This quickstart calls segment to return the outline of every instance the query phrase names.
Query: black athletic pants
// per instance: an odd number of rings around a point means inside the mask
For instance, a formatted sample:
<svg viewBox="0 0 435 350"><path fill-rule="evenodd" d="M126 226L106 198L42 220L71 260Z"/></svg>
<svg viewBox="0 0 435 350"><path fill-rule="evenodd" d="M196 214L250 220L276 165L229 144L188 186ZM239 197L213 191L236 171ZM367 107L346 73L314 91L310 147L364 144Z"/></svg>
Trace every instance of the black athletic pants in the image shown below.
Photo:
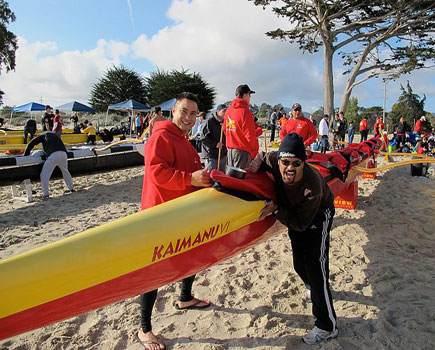
<svg viewBox="0 0 435 350"><path fill-rule="evenodd" d="M141 295L140 299L141 309L141 325L144 333L150 332L152 329L151 319L153 307L155 303L157 296L158 289L154 290ZM185 302L189 301L193 299L191 292L194 279L195 279L195 275L182 279L181 289L181 293L179 299L180 302Z"/></svg>
<svg viewBox="0 0 435 350"><path fill-rule="evenodd" d="M293 261L295 270L306 285L310 287L312 304L312 311L315 318L315 325L320 329L331 332L337 328L337 320L333 305L332 297L329 286L329 243L330 239L329 235L335 211L334 206L318 214L306 230L302 232L289 231L293 253Z"/></svg>
<svg viewBox="0 0 435 350"><path fill-rule="evenodd" d="M271 127L271 131L270 142L273 142L275 137L275 131L276 127L275 123L272 123Z"/></svg>
<svg viewBox="0 0 435 350"><path fill-rule="evenodd" d="M368 134L368 130L361 130L360 132L361 138L360 142L365 141L367 140Z"/></svg>

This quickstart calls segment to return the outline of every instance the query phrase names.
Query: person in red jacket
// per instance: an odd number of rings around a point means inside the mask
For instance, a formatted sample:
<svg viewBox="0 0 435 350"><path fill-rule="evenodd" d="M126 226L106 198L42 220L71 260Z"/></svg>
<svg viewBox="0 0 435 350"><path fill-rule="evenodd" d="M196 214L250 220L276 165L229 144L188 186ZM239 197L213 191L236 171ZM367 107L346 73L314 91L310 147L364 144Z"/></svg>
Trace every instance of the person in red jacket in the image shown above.
<svg viewBox="0 0 435 350"><path fill-rule="evenodd" d="M423 135L424 133L424 129L423 125L426 120L426 118L425 116L421 116L421 118L417 121L415 125L414 132L418 134L419 135Z"/></svg>
<svg viewBox="0 0 435 350"><path fill-rule="evenodd" d="M172 122L168 120L162 121L155 124L152 135L148 140L145 147L145 171L143 185L141 205L142 210L152 207L190 193L201 187L211 187L207 169L201 169L201 162L198 154L187 138L190 130L194 126L198 110L198 100L196 95L186 92L179 95L172 110L173 118ZM157 295L157 290L153 290L142 295L140 299L141 305L141 327L137 336L145 349L158 350L165 349L165 345L156 336L152 331L151 319L152 311ZM176 305L176 309L199 309L209 307L211 301L194 298L191 291L195 275L182 280L181 292L179 300Z"/></svg>
<svg viewBox="0 0 435 350"><path fill-rule="evenodd" d="M228 151L227 165L244 169L249 167L251 160L257 155L259 148L259 144L257 138L259 132L256 128L253 116L249 108L251 94L255 93L246 84L238 86L235 93L236 97L232 102L230 107L227 110L224 119L224 130L226 137L226 143Z"/></svg>
<svg viewBox="0 0 435 350"><path fill-rule="evenodd" d="M385 126L381 118L376 118L376 122L374 126L374 135L375 137L379 137L383 134L383 130Z"/></svg>
<svg viewBox="0 0 435 350"><path fill-rule="evenodd" d="M299 103L295 103L292 107L291 113L293 118L290 119L285 123L283 128L281 129L280 136L281 142L288 133L294 132L298 134L302 137L305 146L307 147L316 142L317 137L318 133L313 123L309 119L304 117L302 112L302 108Z"/></svg>
<svg viewBox="0 0 435 350"><path fill-rule="evenodd" d="M359 125L359 129L361 137L361 142L366 141L368 136L368 128L366 116L365 118L364 116Z"/></svg>

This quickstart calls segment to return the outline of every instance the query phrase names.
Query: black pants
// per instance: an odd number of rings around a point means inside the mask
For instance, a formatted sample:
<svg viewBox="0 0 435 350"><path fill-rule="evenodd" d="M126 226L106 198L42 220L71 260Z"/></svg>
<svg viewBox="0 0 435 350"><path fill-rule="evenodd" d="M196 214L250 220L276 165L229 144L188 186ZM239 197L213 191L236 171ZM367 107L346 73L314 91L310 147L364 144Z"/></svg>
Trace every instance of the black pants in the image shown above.
<svg viewBox="0 0 435 350"><path fill-rule="evenodd" d="M273 142L275 137L275 130L276 126L274 122L271 126L271 133L270 142Z"/></svg>
<svg viewBox="0 0 435 350"><path fill-rule="evenodd" d="M361 138L360 142L365 141L367 140L368 134L368 130L361 130L360 132Z"/></svg>
<svg viewBox="0 0 435 350"><path fill-rule="evenodd" d="M30 140L32 140L36 131L37 130L29 129L26 127L24 129L24 144L27 144L27 138L29 134L30 136Z"/></svg>
<svg viewBox="0 0 435 350"><path fill-rule="evenodd" d="M88 145L90 143L93 145L95 145L96 141L96 135L88 135L87 141Z"/></svg>
<svg viewBox="0 0 435 350"><path fill-rule="evenodd" d="M401 145L402 147L405 143L406 135L404 134L396 134L397 145L397 149L399 149L400 151Z"/></svg>
<svg viewBox="0 0 435 350"><path fill-rule="evenodd" d="M151 321L152 311L154 305L157 297L157 289L141 295L140 299L141 309L141 325L144 333L150 332L152 329L152 325ZM191 292L194 279L195 279L195 275L182 279L181 289L181 293L179 299L180 302L185 302L189 301L193 299Z"/></svg>
<svg viewBox="0 0 435 350"><path fill-rule="evenodd" d="M142 133L142 128L139 124L139 126L136 126L136 133L138 137L140 137Z"/></svg>
<svg viewBox="0 0 435 350"><path fill-rule="evenodd" d="M318 214L306 230L302 232L289 231L289 236L291 240L293 255L294 269L311 291L312 311L315 319L315 325L319 328L330 332L336 329L337 325L337 320L333 305L329 284L329 243L330 239L329 235L335 211L334 206Z"/></svg>

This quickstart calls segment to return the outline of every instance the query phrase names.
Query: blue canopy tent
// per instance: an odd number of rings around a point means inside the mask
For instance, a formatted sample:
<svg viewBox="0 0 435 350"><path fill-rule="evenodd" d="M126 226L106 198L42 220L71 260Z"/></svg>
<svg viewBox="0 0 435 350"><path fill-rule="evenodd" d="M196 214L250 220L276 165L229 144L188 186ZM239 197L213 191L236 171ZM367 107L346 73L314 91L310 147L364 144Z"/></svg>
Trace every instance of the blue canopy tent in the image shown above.
<svg viewBox="0 0 435 350"><path fill-rule="evenodd" d="M72 102L56 107L57 110L68 112L82 112L95 113L95 110L92 108L88 106L76 101L72 101Z"/></svg>
<svg viewBox="0 0 435 350"><path fill-rule="evenodd" d="M159 107L163 110L161 111L167 111L171 112L173 107L174 107L176 100L176 98L173 98L169 100L161 103L155 107Z"/></svg>
<svg viewBox="0 0 435 350"><path fill-rule="evenodd" d="M32 114L33 111L44 111L45 109L45 105L33 102L32 102L19 106L15 107L12 109L9 123L11 123L12 117L14 112L15 113L25 112L29 112Z"/></svg>
<svg viewBox="0 0 435 350"><path fill-rule="evenodd" d="M174 106L176 102L176 98L173 98L171 99L161 103L153 108L160 107L162 111L168 111L169 113L169 119L171 119L172 115L172 109Z"/></svg>
<svg viewBox="0 0 435 350"><path fill-rule="evenodd" d="M140 112L145 111L149 111L152 109L148 105L140 103L140 102L133 100L129 100L122 102L108 106L106 114L105 126L106 128L107 124L108 114L109 110L128 111L132 111L132 116L130 124L130 138L131 136L132 123L134 122L134 111L138 111Z"/></svg>

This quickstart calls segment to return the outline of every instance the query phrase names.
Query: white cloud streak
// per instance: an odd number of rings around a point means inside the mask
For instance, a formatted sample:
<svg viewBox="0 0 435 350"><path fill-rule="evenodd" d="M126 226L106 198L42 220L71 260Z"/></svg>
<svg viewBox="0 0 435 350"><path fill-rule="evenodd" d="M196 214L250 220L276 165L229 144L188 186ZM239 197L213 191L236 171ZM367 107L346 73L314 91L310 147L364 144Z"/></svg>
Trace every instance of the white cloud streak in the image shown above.
<svg viewBox="0 0 435 350"><path fill-rule="evenodd" d="M126 0L127 2L127 4L129 9L130 19L134 30L135 26L133 14L133 10L132 7L131 2L130 0Z"/></svg>

